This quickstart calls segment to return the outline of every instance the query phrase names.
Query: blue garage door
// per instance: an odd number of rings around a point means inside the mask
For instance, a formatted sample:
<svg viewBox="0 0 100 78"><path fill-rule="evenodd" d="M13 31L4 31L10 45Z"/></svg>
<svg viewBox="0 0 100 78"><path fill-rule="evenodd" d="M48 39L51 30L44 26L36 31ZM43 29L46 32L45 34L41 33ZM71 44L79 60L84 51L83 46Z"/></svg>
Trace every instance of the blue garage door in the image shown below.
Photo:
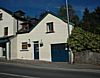
<svg viewBox="0 0 100 78"><path fill-rule="evenodd" d="M64 46L67 44L62 43L64 44L51 44L51 49L52 61L55 62L69 62L69 55L68 50L65 50L66 47Z"/></svg>

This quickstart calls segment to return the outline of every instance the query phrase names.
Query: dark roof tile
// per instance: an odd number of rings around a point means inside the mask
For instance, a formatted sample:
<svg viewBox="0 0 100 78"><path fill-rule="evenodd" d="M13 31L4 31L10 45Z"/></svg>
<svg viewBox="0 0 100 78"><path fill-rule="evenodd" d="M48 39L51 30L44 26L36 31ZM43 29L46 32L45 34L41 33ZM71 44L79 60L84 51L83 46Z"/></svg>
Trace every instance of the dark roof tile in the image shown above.
<svg viewBox="0 0 100 78"><path fill-rule="evenodd" d="M13 12L9 10L2 7L0 7L0 9L1 9L7 12L8 14L13 15Z"/></svg>

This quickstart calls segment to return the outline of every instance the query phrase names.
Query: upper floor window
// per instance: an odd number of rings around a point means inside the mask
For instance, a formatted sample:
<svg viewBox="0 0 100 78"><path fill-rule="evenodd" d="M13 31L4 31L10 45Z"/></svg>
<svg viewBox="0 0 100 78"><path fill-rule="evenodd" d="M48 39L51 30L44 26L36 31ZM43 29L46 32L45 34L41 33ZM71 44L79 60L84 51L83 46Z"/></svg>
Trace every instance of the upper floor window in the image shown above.
<svg viewBox="0 0 100 78"><path fill-rule="evenodd" d="M29 31L29 25L27 23L26 25L22 25L23 32L24 31Z"/></svg>
<svg viewBox="0 0 100 78"><path fill-rule="evenodd" d="M5 27L4 30L4 35L8 35L8 27Z"/></svg>
<svg viewBox="0 0 100 78"><path fill-rule="evenodd" d="M2 13L0 13L0 20L2 20Z"/></svg>
<svg viewBox="0 0 100 78"><path fill-rule="evenodd" d="M46 24L47 26L47 33L53 33L54 31L54 29L53 22L50 22Z"/></svg>
<svg viewBox="0 0 100 78"><path fill-rule="evenodd" d="M29 49L28 48L27 42L22 42L22 51L24 49L25 50Z"/></svg>

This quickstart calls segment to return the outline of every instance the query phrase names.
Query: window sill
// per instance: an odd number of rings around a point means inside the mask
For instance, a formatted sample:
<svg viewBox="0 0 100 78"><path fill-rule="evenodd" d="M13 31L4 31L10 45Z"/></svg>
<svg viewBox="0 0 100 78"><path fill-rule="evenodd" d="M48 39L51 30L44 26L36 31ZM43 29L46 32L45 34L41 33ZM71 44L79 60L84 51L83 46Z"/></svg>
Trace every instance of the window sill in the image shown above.
<svg viewBox="0 0 100 78"><path fill-rule="evenodd" d="M2 19L0 18L0 20L4 20Z"/></svg>
<svg viewBox="0 0 100 78"><path fill-rule="evenodd" d="M30 51L26 49L22 49L24 50L19 50L22 51Z"/></svg>
<svg viewBox="0 0 100 78"><path fill-rule="evenodd" d="M4 37L8 37L8 35L4 35Z"/></svg>

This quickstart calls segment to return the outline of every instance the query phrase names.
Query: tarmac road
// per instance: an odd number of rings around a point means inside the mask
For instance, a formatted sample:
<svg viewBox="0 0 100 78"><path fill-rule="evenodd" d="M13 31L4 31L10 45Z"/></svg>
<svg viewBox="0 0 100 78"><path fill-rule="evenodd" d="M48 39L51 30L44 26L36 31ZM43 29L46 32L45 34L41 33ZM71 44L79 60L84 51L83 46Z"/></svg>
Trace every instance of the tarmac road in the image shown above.
<svg viewBox="0 0 100 78"><path fill-rule="evenodd" d="M94 72L88 72L84 71L86 72L81 71L77 71L78 70L80 69L76 69L76 71L75 71L69 70L59 70L56 68L57 69L43 68L33 67L35 66L31 67L33 66L29 67L31 66L20 65L22 66L18 65L8 64L0 63L0 78L100 78L100 73Z"/></svg>

